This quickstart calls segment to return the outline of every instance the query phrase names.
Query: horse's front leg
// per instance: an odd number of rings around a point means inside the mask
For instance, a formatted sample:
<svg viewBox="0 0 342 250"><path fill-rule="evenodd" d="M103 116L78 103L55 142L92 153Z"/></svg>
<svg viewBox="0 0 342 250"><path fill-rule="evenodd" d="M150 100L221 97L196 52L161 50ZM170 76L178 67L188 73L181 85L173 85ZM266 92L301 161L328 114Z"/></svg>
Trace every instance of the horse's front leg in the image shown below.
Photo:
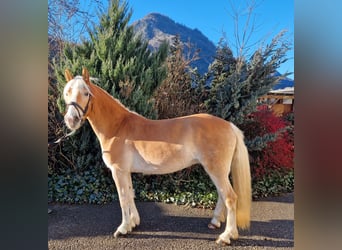
<svg viewBox="0 0 342 250"><path fill-rule="evenodd" d="M114 234L114 237L118 237L120 235L124 235L132 231L133 228L140 224L140 218L134 202L134 193L132 184L131 175L129 172L119 170L115 168L112 170L112 174L117 190L119 196L120 204L122 212L122 222L120 226L119 226Z"/></svg>

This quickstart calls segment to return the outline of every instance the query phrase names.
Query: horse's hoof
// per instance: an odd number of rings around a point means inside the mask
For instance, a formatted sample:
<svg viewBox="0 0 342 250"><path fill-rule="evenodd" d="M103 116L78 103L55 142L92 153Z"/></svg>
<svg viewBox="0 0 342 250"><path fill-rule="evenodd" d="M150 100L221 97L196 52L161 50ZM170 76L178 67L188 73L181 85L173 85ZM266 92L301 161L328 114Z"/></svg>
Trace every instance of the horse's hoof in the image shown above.
<svg viewBox="0 0 342 250"><path fill-rule="evenodd" d="M127 232L125 233L123 233L118 230L114 233L114 238L118 238L119 236L123 236L127 234Z"/></svg>
<svg viewBox="0 0 342 250"><path fill-rule="evenodd" d="M218 238L216 241L217 244L222 245L230 245L230 240L227 241L222 239L219 237Z"/></svg>
<svg viewBox="0 0 342 250"><path fill-rule="evenodd" d="M117 231L113 234L114 238L117 238L122 234L118 231Z"/></svg>
<svg viewBox="0 0 342 250"><path fill-rule="evenodd" d="M209 223L208 226L208 228L214 230L219 228L220 227L213 224L214 223Z"/></svg>

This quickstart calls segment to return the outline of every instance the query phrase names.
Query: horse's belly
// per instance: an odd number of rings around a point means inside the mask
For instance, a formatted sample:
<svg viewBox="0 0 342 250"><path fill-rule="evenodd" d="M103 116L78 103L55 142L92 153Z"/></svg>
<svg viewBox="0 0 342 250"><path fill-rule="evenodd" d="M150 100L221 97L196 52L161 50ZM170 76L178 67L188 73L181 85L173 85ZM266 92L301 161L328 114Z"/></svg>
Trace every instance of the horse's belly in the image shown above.
<svg viewBox="0 0 342 250"><path fill-rule="evenodd" d="M189 166L196 163L196 160L190 148L186 148L183 144L176 144L161 142L142 142L135 144L134 159L132 168L132 172L137 172L147 174L164 174L174 172L180 170Z"/></svg>

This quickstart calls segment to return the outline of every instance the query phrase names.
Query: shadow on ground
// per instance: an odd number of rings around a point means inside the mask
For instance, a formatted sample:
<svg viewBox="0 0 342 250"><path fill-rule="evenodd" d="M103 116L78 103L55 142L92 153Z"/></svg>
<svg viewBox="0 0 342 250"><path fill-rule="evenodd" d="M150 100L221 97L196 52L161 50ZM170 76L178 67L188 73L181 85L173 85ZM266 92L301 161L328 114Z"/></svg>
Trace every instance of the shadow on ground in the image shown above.
<svg viewBox="0 0 342 250"><path fill-rule="evenodd" d="M144 240L148 240L152 238L156 241L176 240L197 241L214 241L221 232L223 232L223 227L216 230L212 230L208 229L207 225L213 212L212 210L196 209L160 203L146 202L137 202L137 208L140 214L141 220L141 224L130 234L121 238L125 241ZM82 237L86 238L99 237L104 237L108 240L112 240L113 233L121 221L121 210L118 202L114 202L107 205L51 205L53 212L49 214L48 225L48 237L49 241L57 240L65 240ZM255 214L252 218L250 231L240 231L240 237L237 241L232 241L231 246L260 246L277 248L282 247L293 247L294 243L294 238L293 231L294 223L293 219L276 219L278 216L269 216L271 219L264 218L265 214L261 214L261 220L257 219L259 214ZM262 199L255 208L255 213L265 213L264 212L263 206L282 206L293 203L293 194L292 196L280 197L275 204L274 199ZM269 211L277 212L273 207Z"/></svg>

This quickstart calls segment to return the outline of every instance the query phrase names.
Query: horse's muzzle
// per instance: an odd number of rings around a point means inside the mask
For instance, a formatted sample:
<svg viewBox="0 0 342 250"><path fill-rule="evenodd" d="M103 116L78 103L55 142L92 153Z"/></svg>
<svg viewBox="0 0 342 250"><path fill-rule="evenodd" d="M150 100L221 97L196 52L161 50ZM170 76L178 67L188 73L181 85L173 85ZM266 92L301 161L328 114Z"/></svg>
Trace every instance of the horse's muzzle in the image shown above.
<svg viewBox="0 0 342 250"><path fill-rule="evenodd" d="M78 129L81 125L82 121L82 119L77 116L79 115L73 114L69 114L69 111L66 115L65 113L64 120L67 126L70 130L74 130Z"/></svg>

